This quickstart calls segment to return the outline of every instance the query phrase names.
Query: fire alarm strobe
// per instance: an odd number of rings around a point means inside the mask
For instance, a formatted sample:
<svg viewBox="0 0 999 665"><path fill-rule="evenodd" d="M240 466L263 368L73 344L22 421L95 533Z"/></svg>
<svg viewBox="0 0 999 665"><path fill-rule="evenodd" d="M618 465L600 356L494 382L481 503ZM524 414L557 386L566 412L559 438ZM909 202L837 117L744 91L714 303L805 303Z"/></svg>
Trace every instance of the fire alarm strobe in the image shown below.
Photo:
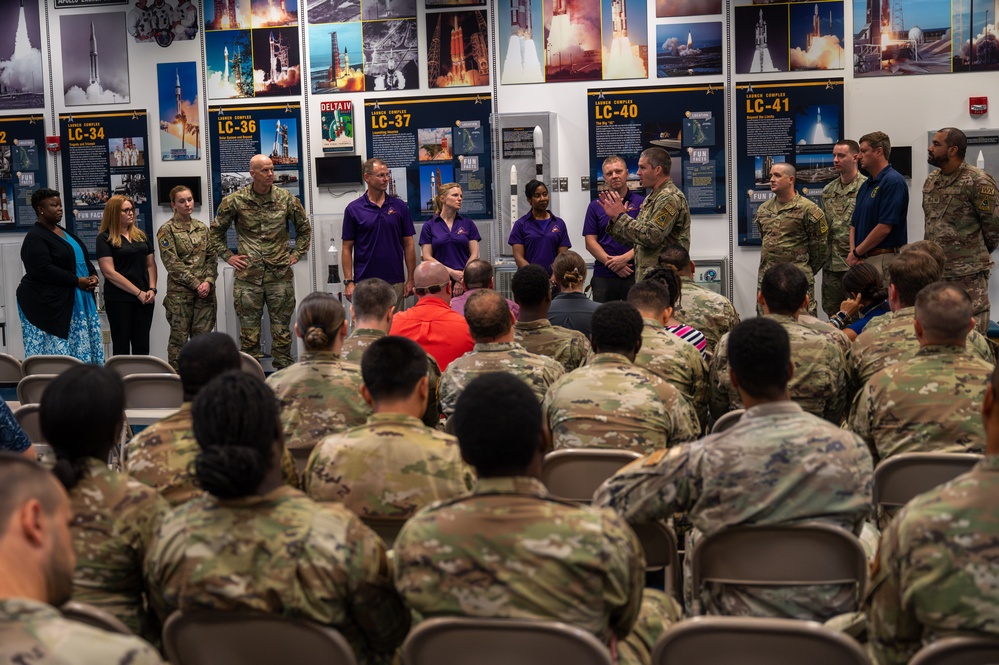
<svg viewBox="0 0 999 665"><path fill-rule="evenodd" d="M988 101L987 97L969 97L969 111L972 116L981 116L986 114L988 110Z"/></svg>

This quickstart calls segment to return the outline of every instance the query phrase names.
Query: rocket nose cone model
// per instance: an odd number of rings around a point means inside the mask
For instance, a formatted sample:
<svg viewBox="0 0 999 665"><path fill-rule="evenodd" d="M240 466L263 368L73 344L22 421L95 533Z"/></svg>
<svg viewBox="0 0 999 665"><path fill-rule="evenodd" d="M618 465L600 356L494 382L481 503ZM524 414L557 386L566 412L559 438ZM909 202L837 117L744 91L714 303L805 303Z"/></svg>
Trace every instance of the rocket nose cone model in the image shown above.
<svg viewBox="0 0 999 665"><path fill-rule="evenodd" d="M511 221L511 225L519 217L518 213L517 178L517 170L515 165L511 165L510 174L510 199Z"/></svg>
<svg viewBox="0 0 999 665"><path fill-rule="evenodd" d="M533 133L533 138L535 157L536 173L539 178L543 175L543 160L542 156L543 146L543 134L540 126L535 126Z"/></svg>

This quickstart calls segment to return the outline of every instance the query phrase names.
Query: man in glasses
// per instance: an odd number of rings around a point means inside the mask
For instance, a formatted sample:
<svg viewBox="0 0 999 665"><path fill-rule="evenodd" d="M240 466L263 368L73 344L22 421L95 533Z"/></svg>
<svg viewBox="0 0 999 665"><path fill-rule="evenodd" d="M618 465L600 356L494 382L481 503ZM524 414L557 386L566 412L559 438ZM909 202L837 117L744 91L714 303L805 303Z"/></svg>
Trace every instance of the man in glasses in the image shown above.
<svg viewBox="0 0 999 665"><path fill-rule="evenodd" d="M432 261L423 261L414 272L414 289L418 300L415 306L393 317L390 334L404 336L418 343L427 353L435 358L442 371L455 359L472 350L474 345L465 318L450 308L452 293L448 271L442 264Z"/></svg>

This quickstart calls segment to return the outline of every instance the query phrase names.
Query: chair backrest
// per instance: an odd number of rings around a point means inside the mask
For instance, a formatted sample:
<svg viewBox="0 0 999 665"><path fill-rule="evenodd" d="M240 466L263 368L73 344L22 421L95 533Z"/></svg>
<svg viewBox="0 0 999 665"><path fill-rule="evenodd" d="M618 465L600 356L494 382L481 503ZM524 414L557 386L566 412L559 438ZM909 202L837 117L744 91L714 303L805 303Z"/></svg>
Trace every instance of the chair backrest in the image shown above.
<svg viewBox="0 0 999 665"><path fill-rule="evenodd" d="M116 617L108 612L92 605L75 601L69 601L59 609L65 618L107 631L127 635L133 635L132 631Z"/></svg>
<svg viewBox="0 0 999 665"><path fill-rule="evenodd" d="M674 665L678 663L696 663L700 665L799 665L804 662L813 665L868 665L870 661L861 647L846 634L829 629L816 622L788 619L733 617L696 617L673 625L660 637L653 649L652 665Z"/></svg>
<svg viewBox="0 0 999 665"><path fill-rule="evenodd" d="M715 421L711 429L711 433L717 433L729 429L738 423L745 412L745 409L738 409L724 414Z"/></svg>
<svg viewBox="0 0 999 665"><path fill-rule="evenodd" d="M5 353L0 353L0 384L17 384L24 375L21 362L15 357Z"/></svg>
<svg viewBox="0 0 999 665"><path fill-rule="evenodd" d="M121 378L133 374L168 373L176 373L170 364L164 360L155 356L147 355L117 355L106 359L105 367L112 370Z"/></svg>
<svg viewBox="0 0 999 665"><path fill-rule="evenodd" d="M641 456L637 452L617 449L580 448L556 450L545 455L542 465L541 480L553 495L564 499L589 503L598 487L618 470Z"/></svg>
<svg viewBox="0 0 999 665"><path fill-rule="evenodd" d="M910 661L909 665L993 665L999 662L999 639L995 638L975 637L951 637L938 640L922 648Z"/></svg>
<svg viewBox="0 0 999 665"><path fill-rule="evenodd" d="M24 376L39 374L58 374L77 365L83 364L83 362L77 358L71 356L61 355L36 355L25 358L22 364L22 369Z"/></svg>
<svg viewBox="0 0 999 665"><path fill-rule="evenodd" d="M387 548L391 549L394 545L397 535L409 517L380 517L362 516L362 521L383 540Z"/></svg>
<svg viewBox="0 0 999 665"><path fill-rule="evenodd" d="M183 404L183 388L180 377L176 374L159 373L155 374L131 374L123 378L126 409L155 409L178 408Z"/></svg>
<svg viewBox="0 0 999 665"><path fill-rule="evenodd" d="M663 520L645 523L634 523L630 525L638 537L644 552L647 572L656 571L666 571L666 591L679 599L682 594L682 583L677 538L672 529Z"/></svg>
<svg viewBox="0 0 999 665"><path fill-rule="evenodd" d="M291 663L333 665L355 665L356 661L351 648L343 636L332 628L306 621L259 613L212 611L182 613L178 611L171 614L164 627L163 642L168 661L174 665L272 665L276 663Z"/></svg>
<svg viewBox="0 0 999 665"><path fill-rule="evenodd" d="M40 403L43 393L48 384L57 377L57 374L34 374L23 377L18 383L17 390L18 401L23 405Z"/></svg>
<svg viewBox="0 0 999 665"><path fill-rule="evenodd" d="M23 404L14 411L14 415L20 426L31 442L35 445L46 442L40 426L40 406L37 402L36 403Z"/></svg>
<svg viewBox="0 0 999 665"><path fill-rule="evenodd" d="M266 380L266 376L260 362L255 358L246 352L240 351L241 361L241 370L262 380Z"/></svg>
<svg viewBox="0 0 999 665"><path fill-rule="evenodd" d="M892 456L879 463L875 469L873 491L873 504L891 507L903 506L916 496L947 482L968 471L983 459L983 455L962 453L907 453Z"/></svg>
<svg viewBox="0 0 999 665"><path fill-rule="evenodd" d="M790 525L768 525L732 527L702 538L694 547L691 563L691 574L694 603L694 614L698 614L701 586L708 581L726 584L780 586L796 586L822 584L855 584L857 605L863 596L867 575L867 561L862 545L854 535L836 526L819 523L805 523Z"/></svg>
<svg viewBox="0 0 999 665"><path fill-rule="evenodd" d="M466 665L472 661L477 665L550 665L554 663L571 663L575 665L611 665L609 649L593 635L579 628L555 621L457 618L433 618L421 623L412 630L403 645L403 662L407 665Z"/></svg>

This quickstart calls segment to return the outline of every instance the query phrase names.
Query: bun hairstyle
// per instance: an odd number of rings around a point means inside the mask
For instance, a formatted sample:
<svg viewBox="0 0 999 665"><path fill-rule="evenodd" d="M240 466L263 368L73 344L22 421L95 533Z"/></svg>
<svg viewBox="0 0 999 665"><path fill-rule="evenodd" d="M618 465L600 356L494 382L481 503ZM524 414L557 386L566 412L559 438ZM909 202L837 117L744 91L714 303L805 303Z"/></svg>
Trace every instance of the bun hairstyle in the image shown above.
<svg viewBox="0 0 999 665"><path fill-rule="evenodd" d="M553 274L559 286L568 289L578 286L582 286L585 281L587 273L585 262L579 254L571 250L567 251L557 255L552 264Z"/></svg>
<svg viewBox="0 0 999 665"><path fill-rule="evenodd" d="M346 321L345 311L337 298L330 294L319 292L314 292L303 299L299 306L297 321L298 330L308 351L318 351L327 350L332 346L337 334Z"/></svg>
<svg viewBox="0 0 999 665"><path fill-rule="evenodd" d="M676 304L680 297L682 283L677 269L671 264L660 265L648 272L645 277L646 280L654 280L665 286L668 290L670 295L670 300L669 307L675 308Z"/></svg>

